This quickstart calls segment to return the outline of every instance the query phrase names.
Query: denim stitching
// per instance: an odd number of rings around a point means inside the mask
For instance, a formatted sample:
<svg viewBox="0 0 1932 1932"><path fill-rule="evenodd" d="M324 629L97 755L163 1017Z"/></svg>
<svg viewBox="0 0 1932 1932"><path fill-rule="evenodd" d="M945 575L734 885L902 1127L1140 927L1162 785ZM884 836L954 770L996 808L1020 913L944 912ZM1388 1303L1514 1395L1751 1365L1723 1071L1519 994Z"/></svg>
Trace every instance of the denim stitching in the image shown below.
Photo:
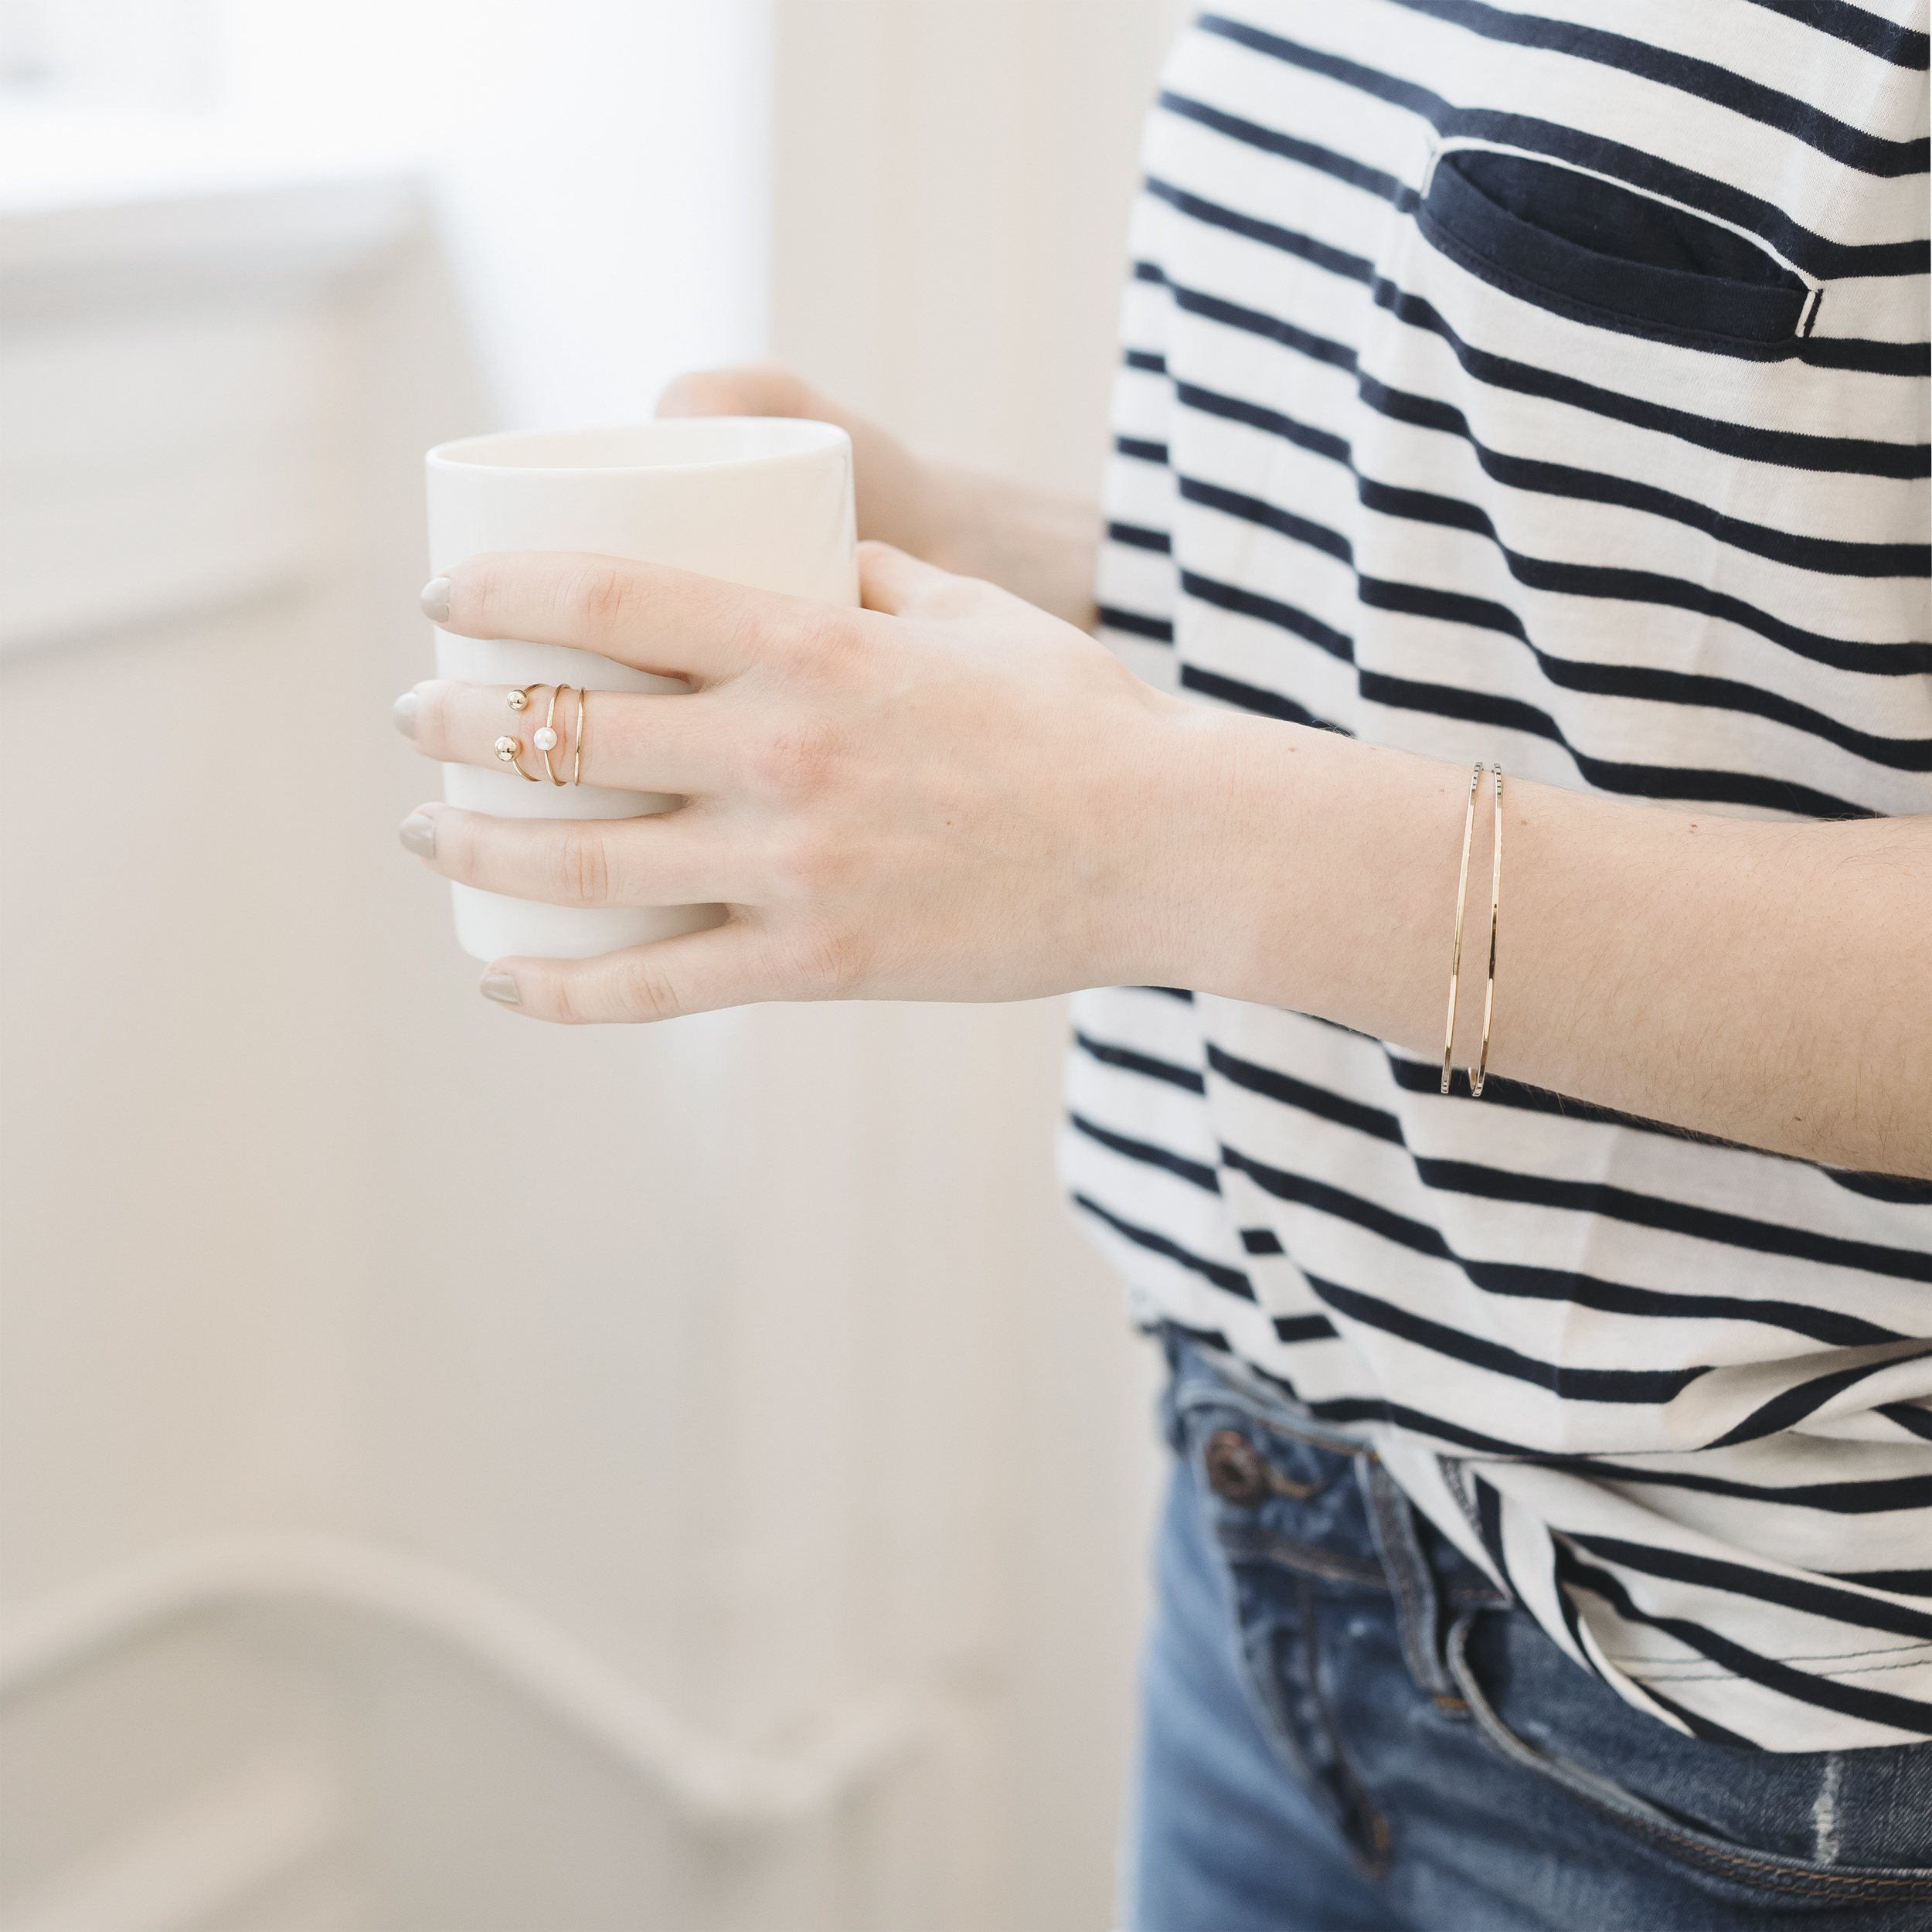
<svg viewBox="0 0 1932 1932"><path fill-rule="evenodd" d="M1664 1685L1691 1682L1738 1681L1738 1673L1724 1670L1671 1674L1662 1672L1645 1672L1631 1668L1624 1673L1638 1682ZM1923 1670L1925 1660L1920 1659L1915 1662L1892 1665L1862 1665L1855 1668L1809 1673L1823 1681L1900 1669Z"/></svg>
<svg viewBox="0 0 1932 1932"><path fill-rule="evenodd" d="M1924 1876L1864 1877L1804 1871L1790 1862L1730 1852L1655 1823L1632 1811L1622 1810L1570 1779L1562 1769L1510 1732L1486 1700L1466 1657L1467 1635L1478 1612L1471 1611L1460 1617L1449 1639L1450 1665L1482 1731L1508 1758L1545 1776L1573 1798L1597 1810L1619 1825L1681 1847L1685 1861L1705 1865L1716 1875L1750 1886L1815 1899L1838 1891L1861 1891L1906 1900L1932 1898L1932 1872ZM1786 1882L1748 1876L1750 1871L1782 1873ZM1726 1865L1748 1869L1735 1873L1721 1869Z"/></svg>
<svg viewBox="0 0 1932 1932"><path fill-rule="evenodd" d="M1920 1642L1894 1646L1882 1646L1852 1652L1780 1654L1771 1656L1771 1661L1788 1663L1831 1662L1874 1655L1906 1655L1932 1651L1932 1642ZM1604 1655L1614 1662L1642 1664L1648 1661L1662 1663L1667 1660L1649 1660L1640 1654L1604 1652Z"/></svg>
<svg viewBox="0 0 1932 1932"><path fill-rule="evenodd" d="M1382 1567L1264 1531L1247 1531L1235 1528L1217 1532L1218 1539L1230 1561L1274 1561L1293 1571L1388 1592L1391 1587Z"/></svg>

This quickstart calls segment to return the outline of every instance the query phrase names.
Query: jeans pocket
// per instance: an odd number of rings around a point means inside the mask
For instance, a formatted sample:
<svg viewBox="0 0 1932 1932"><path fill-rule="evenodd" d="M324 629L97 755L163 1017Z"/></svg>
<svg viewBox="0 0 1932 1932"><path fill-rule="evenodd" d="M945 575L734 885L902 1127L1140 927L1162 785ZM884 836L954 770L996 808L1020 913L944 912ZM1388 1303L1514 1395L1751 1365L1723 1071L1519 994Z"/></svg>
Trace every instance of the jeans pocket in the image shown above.
<svg viewBox="0 0 1932 1932"><path fill-rule="evenodd" d="M1733 1896L1759 1896L1770 1910L1770 1894L1779 1894L1787 1907L1811 1904L1842 1909L1860 1904L1878 1909L1917 1903L1932 1905L1932 1868L1854 1866L1791 1857L1700 1831L1605 1777L1527 1743L1503 1723L1479 1682L1468 1655L1469 1634L1478 1612L1468 1612L1456 1621L1447 1644L1448 1665L1485 1743L1507 1762L1544 1778L1648 1846L1654 1854L1694 1874L1709 1889L1731 1889Z"/></svg>

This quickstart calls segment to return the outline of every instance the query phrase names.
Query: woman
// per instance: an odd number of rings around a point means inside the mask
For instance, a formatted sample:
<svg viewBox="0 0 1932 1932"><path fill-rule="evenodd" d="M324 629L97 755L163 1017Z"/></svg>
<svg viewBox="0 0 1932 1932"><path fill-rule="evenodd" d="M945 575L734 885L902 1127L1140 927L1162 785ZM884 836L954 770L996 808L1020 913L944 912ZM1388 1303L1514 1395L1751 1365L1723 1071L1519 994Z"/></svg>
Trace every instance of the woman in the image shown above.
<svg viewBox="0 0 1932 1932"><path fill-rule="evenodd" d="M1163 1537L1127 1913L1141 1932L1257 1927L1756 1927L1786 1913L1892 1928L1932 1916L1932 648L1927 645L1925 8L1885 16L1835 0L1563 1L1539 16L1461 0L1254 0L1202 16L1174 53L1148 131L1103 532L1094 513L920 458L781 371L725 370L675 385L667 410L830 417L855 438L866 609L836 612L607 559L485 557L430 586L425 607L454 630L569 643L693 681L693 699L612 698L584 756L589 781L687 795L676 815L576 826L422 808L406 838L444 876L525 897L732 905L727 926L601 960L496 961L482 991L531 1018L638 1021L772 998L1009 998L1086 988L1069 1076L1068 1185L1175 1362L1167 1423L1182 1462ZM487 760L498 693L428 684L398 709L427 757Z"/></svg>

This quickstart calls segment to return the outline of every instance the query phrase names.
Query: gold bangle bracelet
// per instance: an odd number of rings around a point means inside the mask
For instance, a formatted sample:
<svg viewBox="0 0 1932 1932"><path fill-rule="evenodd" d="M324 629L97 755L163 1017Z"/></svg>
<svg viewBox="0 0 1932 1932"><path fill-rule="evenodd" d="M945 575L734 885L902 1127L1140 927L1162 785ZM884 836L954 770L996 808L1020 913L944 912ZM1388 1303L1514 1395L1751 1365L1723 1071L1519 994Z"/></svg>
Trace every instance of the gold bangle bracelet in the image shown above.
<svg viewBox="0 0 1932 1932"><path fill-rule="evenodd" d="M1492 869L1491 927L1480 1060L1469 1076L1471 1097L1481 1097L1484 1090L1494 1005L1502 834L1502 769L1499 764L1493 765L1495 820Z"/></svg>
<svg viewBox="0 0 1932 1932"><path fill-rule="evenodd" d="M1484 766L1479 760L1474 767L1470 780L1458 887L1440 1087L1440 1094L1447 1095L1451 1090L1453 1049L1468 880L1472 845L1475 799Z"/></svg>

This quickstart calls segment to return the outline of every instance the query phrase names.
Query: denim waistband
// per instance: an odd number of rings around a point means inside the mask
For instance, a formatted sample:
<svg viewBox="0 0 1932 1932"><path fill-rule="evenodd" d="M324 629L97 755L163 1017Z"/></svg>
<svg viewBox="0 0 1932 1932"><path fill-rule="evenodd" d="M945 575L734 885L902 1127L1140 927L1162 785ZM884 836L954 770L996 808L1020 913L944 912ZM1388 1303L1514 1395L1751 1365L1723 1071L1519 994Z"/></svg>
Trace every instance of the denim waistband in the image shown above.
<svg viewBox="0 0 1932 1932"><path fill-rule="evenodd" d="M1292 1396L1267 1384L1257 1374L1169 1326L1161 1335L1173 1372L1163 1401L1165 1432L1178 1455L1196 1459L1216 1537L1230 1561L1261 1563L1333 1586L1385 1590L1393 1600L1403 1659L1416 1685L1444 1709L1460 1709L1465 1702L1449 1665L1450 1624L1464 1612L1509 1605L1496 1583L1416 1511L1369 1439L1324 1421Z"/></svg>

